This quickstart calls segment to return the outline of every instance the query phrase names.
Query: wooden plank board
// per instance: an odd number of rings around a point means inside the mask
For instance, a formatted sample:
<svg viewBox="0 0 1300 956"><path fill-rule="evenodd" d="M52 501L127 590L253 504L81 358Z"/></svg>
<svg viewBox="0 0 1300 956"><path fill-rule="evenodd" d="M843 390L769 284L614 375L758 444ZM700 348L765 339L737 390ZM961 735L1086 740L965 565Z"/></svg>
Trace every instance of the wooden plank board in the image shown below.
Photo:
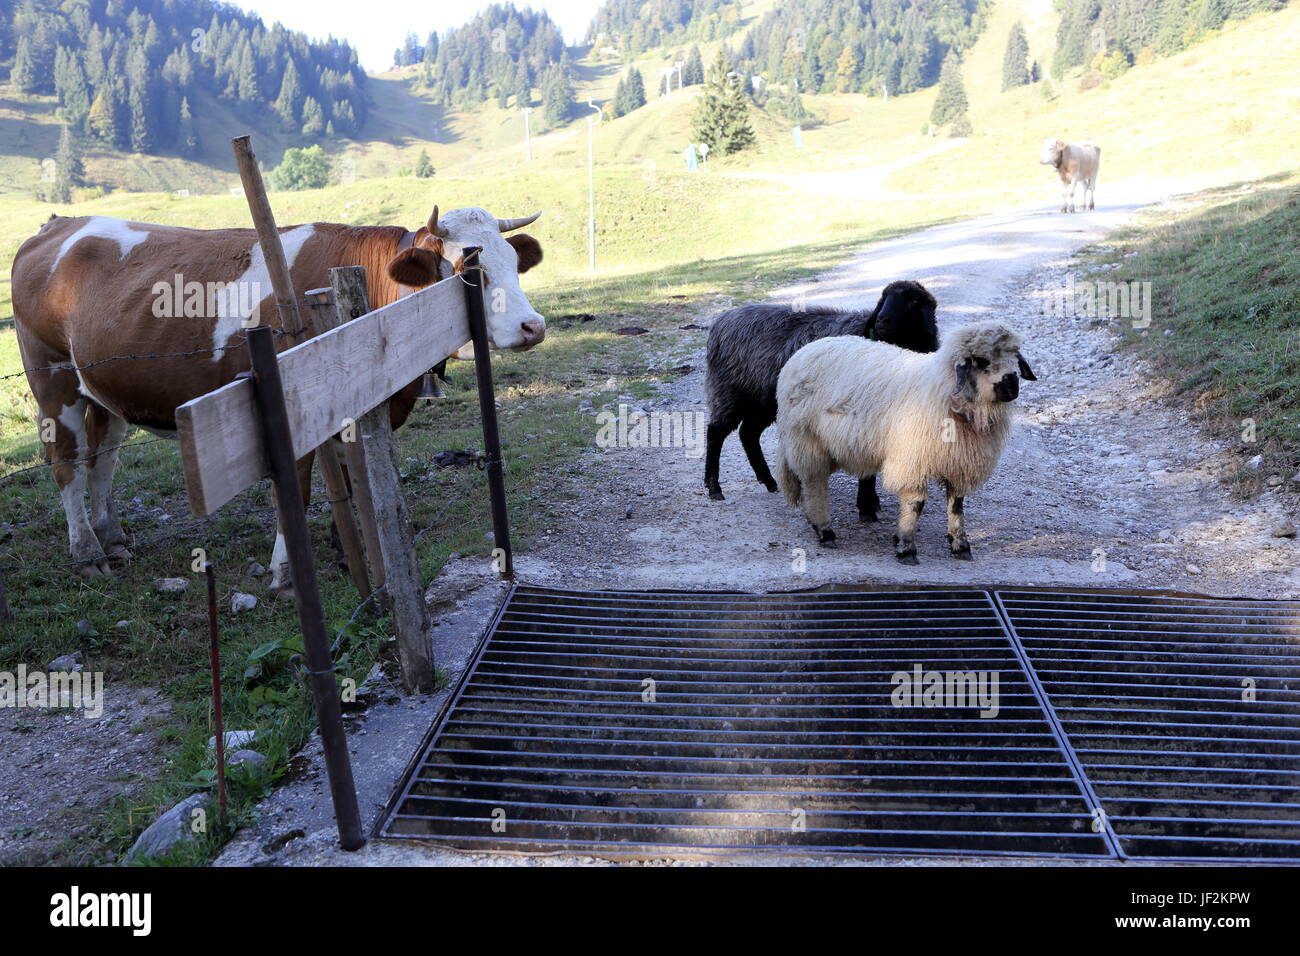
<svg viewBox="0 0 1300 956"><path fill-rule="evenodd" d="M342 429L346 420L357 420L470 340L464 282L454 275L278 354L296 459L302 457ZM267 474L249 380L240 379L178 407L176 415L190 505L195 514L208 515Z"/></svg>

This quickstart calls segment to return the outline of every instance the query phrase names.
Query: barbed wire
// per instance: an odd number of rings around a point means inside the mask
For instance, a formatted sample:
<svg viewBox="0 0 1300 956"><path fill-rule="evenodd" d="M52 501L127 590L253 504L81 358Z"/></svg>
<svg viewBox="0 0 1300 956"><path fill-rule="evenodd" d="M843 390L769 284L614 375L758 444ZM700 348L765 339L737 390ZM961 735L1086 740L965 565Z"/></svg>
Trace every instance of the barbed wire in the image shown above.
<svg viewBox="0 0 1300 956"><path fill-rule="evenodd" d="M185 352L167 353L147 353L118 355L82 364L67 362L38 367L25 367L18 371L0 375L0 382L33 372L52 371L72 371L79 372L102 365L122 360L178 358L212 354L246 347L246 341L242 340L234 344L197 349ZM306 326L293 330L284 330L267 326L272 333L279 336L295 337L311 330Z"/></svg>
<svg viewBox="0 0 1300 956"><path fill-rule="evenodd" d="M143 446L163 442L173 442L173 439L160 437L141 441L123 443L105 448L99 449L93 454L77 458L62 458L38 463L20 468L10 472L0 475L0 485L7 483L10 479L28 472L50 467L60 463L73 464L91 461L99 456L123 449Z"/></svg>

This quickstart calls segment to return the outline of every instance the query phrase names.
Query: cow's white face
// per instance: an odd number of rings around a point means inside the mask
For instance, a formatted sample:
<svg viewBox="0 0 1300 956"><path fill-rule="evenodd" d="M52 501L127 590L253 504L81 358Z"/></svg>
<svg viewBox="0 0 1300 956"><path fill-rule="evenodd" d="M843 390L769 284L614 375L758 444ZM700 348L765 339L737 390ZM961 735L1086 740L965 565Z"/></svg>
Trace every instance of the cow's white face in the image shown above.
<svg viewBox="0 0 1300 956"><path fill-rule="evenodd" d="M421 230L412 248L398 255L389 265L389 275L400 284L417 288L438 281L437 261L439 257L455 265L468 247L480 247L479 260L485 279L485 304L489 343L493 348L526 350L540 343L545 338L545 319L531 306L520 285L519 276L542 260L541 245L528 234L503 235L502 230L513 228L482 208L466 207L439 214L436 207L428 228ZM472 352L467 348L459 351L460 357L472 357Z"/></svg>
<svg viewBox="0 0 1300 956"><path fill-rule="evenodd" d="M1060 140L1050 138L1044 141L1040 158L1040 164L1057 165L1064 145Z"/></svg>
<svg viewBox="0 0 1300 956"><path fill-rule="evenodd" d="M451 210L439 217L438 224L448 232L444 241L445 257L455 262L465 247L481 246L479 258L486 279L485 302L490 343L495 348L528 349L540 343L545 335L545 320L531 305L521 289L519 274L534 265L500 231L497 218L482 208L468 207ZM522 240L531 238L521 235L510 238Z"/></svg>

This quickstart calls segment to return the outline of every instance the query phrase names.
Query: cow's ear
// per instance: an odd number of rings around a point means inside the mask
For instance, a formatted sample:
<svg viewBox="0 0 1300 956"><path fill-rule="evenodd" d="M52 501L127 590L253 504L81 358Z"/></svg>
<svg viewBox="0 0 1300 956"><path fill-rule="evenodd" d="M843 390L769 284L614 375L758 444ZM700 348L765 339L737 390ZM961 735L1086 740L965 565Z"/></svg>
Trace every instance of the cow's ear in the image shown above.
<svg viewBox="0 0 1300 956"><path fill-rule="evenodd" d="M391 260L387 267L388 276L401 285L418 288L426 286L436 281L439 276L438 267L439 257L428 250L417 247L405 249Z"/></svg>
<svg viewBox="0 0 1300 956"><path fill-rule="evenodd" d="M539 264L543 258L542 248L539 242L533 237L527 234L518 233L506 237L506 241L514 247L518 258L518 272L522 274Z"/></svg>

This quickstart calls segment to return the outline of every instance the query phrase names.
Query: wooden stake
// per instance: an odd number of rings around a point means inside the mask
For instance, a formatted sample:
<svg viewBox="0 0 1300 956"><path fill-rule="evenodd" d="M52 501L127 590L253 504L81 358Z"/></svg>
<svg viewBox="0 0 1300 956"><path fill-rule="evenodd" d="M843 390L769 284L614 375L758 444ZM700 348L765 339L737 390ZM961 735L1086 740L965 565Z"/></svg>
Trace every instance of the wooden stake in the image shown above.
<svg viewBox="0 0 1300 956"><path fill-rule="evenodd" d="M368 582L373 581L373 588L382 587L386 582L370 492L363 447L360 441L343 442L351 489L349 496L356 509L356 513L364 540L364 551L369 560L369 573ZM331 300L331 290L327 288L309 290L305 295L315 298L320 304L320 308L313 308L315 329L322 333L342 324L339 312ZM362 597L370 596L368 591ZM323 462L322 473L326 467ZM331 497L336 497L331 491Z"/></svg>
<svg viewBox="0 0 1300 956"><path fill-rule="evenodd" d="M369 598L372 592L365 554L353 511L352 496L334 445L329 441L317 447L317 457L331 503L331 513L349 568L349 572L362 600ZM334 327L334 310L328 299L329 289L308 290L306 295L320 305L309 309L309 325L314 335Z"/></svg>
<svg viewBox="0 0 1300 956"><path fill-rule="evenodd" d="M364 451L363 469L369 484L368 493L374 516L381 560L396 631L404 688L411 694L431 693L434 687L434 673L431 643L427 632L425 610L409 514L402 491L391 429L389 405L386 400L359 418L357 425ZM344 322L370 311L364 269L360 267L331 268L330 275L339 322Z"/></svg>

